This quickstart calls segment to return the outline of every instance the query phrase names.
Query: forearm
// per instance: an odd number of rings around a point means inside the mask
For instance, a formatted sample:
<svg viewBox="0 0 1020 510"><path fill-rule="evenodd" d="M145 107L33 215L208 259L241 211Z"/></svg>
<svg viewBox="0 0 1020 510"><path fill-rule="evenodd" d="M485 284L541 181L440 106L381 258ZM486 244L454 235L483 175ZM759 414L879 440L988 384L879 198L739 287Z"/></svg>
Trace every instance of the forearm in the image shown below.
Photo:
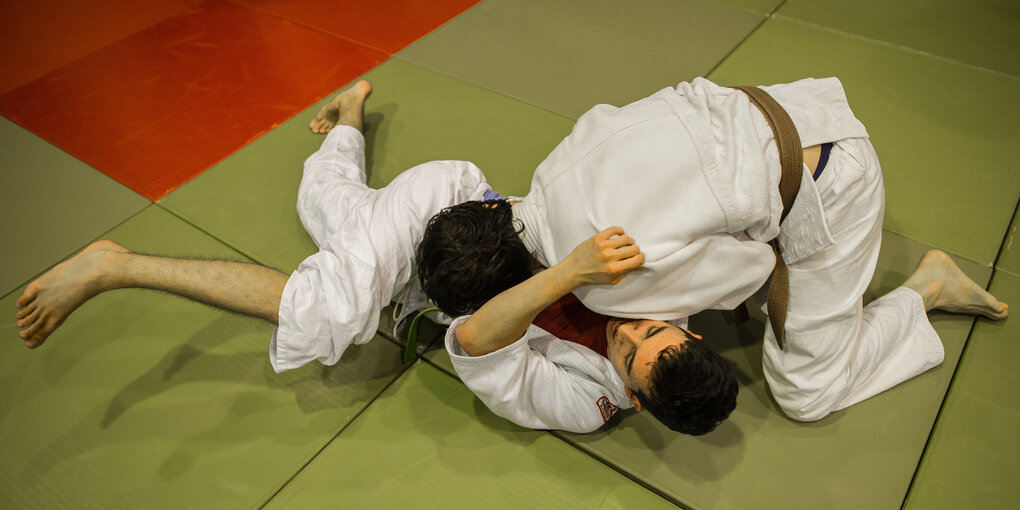
<svg viewBox="0 0 1020 510"><path fill-rule="evenodd" d="M457 328L457 338L465 352L472 356L481 356L498 350L516 341L524 335L528 327L538 313L568 293L580 286L560 264L535 274L527 280L503 292L486 303L466 321Z"/></svg>
<svg viewBox="0 0 1020 510"><path fill-rule="evenodd" d="M629 272L639 268L645 262L639 248L621 227L610 227L581 243L563 261L533 276L524 282L498 295L483 306L456 330L458 340L465 352L472 356L479 356L493 352L513 343L523 336L531 322L537 314L566 294L584 285L595 284L615 285Z"/></svg>

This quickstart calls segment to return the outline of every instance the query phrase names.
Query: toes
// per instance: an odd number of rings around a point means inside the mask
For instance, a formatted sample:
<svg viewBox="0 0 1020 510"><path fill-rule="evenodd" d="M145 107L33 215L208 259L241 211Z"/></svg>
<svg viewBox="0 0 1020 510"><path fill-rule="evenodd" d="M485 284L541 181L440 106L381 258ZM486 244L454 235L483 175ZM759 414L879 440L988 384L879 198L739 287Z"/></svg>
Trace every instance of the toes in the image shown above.
<svg viewBox="0 0 1020 510"><path fill-rule="evenodd" d="M20 308L16 313L16 319L20 320L26 317L37 309L34 303L32 303L27 306Z"/></svg>
<svg viewBox="0 0 1020 510"><path fill-rule="evenodd" d="M309 127L312 132L317 134L321 134L329 132L333 128L333 123L326 120L315 119L310 123Z"/></svg>
<svg viewBox="0 0 1020 510"><path fill-rule="evenodd" d="M21 337L25 346L31 349L35 349L44 343L55 327L48 322L43 320L40 320L32 325L31 330L26 330L22 332Z"/></svg>
<svg viewBox="0 0 1020 510"><path fill-rule="evenodd" d="M24 345L29 349L33 349L37 348L42 345L45 341L45 336L38 336L27 339L23 340Z"/></svg>
<svg viewBox="0 0 1020 510"><path fill-rule="evenodd" d="M24 291L21 297L19 297L15 304L16 308L22 309L30 304L35 298L36 293L34 288L30 287Z"/></svg>
<svg viewBox="0 0 1020 510"><path fill-rule="evenodd" d="M19 317L19 320L17 322L17 327L20 329L24 329L32 324L38 319L38 315L37 310L33 309L31 312L24 317Z"/></svg>
<svg viewBox="0 0 1020 510"><path fill-rule="evenodd" d="M24 328L19 332L19 337L26 341L33 337L42 327L42 321L34 321Z"/></svg>

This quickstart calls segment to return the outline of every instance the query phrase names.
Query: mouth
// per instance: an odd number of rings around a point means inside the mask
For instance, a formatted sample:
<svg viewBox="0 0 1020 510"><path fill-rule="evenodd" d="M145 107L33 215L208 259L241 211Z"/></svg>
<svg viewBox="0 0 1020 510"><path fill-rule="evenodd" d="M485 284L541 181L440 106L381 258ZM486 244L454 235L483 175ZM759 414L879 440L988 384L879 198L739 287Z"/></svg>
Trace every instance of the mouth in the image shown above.
<svg viewBox="0 0 1020 510"><path fill-rule="evenodd" d="M616 318L608 320L605 331L607 338L611 343L615 340L615 336L618 328L622 321Z"/></svg>
<svg viewBox="0 0 1020 510"><path fill-rule="evenodd" d="M610 338L615 339L619 328L624 324L629 322L633 322L635 319L612 319L609 323L609 334Z"/></svg>

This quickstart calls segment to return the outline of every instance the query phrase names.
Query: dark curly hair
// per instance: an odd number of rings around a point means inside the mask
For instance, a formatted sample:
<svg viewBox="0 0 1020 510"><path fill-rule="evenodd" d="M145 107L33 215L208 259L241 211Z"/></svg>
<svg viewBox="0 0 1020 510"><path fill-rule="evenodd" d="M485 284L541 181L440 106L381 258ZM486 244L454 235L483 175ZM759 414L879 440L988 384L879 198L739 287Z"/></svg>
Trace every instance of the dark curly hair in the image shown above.
<svg viewBox="0 0 1020 510"><path fill-rule="evenodd" d="M510 204L502 200L466 202L443 210L430 219L416 253L419 279L423 290L430 299L448 315L457 316L472 313L497 294L522 282L531 276L532 257L519 237L524 227L512 218Z"/></svg>
<svg viewBox="0 0 1020 510"><path fill-rule="evenodd" d="M703 343L692 338L681 346L670 346L659 353L651 371L648 394L631 389L643 407L672 430L693 435L702 435L714 430L718 424L725 420L735 407L738 385L730 365L720 355L709 349Z"/></svg>

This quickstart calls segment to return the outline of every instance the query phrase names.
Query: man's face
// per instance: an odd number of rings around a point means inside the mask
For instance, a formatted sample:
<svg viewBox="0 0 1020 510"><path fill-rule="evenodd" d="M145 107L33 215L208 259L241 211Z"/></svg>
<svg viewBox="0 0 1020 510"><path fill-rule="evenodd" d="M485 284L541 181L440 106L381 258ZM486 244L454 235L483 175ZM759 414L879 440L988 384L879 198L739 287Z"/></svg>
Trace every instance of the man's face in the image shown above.
<svg viewBox="0 0 1020 510"><path fill-rule="evenodd" d="M608 357L629 390L639 390L647 395L652 365L660 352L670 346L681 346L692 338L701 338L686 331L661 321L622 319L611 319L607 325Z"/></svg>

